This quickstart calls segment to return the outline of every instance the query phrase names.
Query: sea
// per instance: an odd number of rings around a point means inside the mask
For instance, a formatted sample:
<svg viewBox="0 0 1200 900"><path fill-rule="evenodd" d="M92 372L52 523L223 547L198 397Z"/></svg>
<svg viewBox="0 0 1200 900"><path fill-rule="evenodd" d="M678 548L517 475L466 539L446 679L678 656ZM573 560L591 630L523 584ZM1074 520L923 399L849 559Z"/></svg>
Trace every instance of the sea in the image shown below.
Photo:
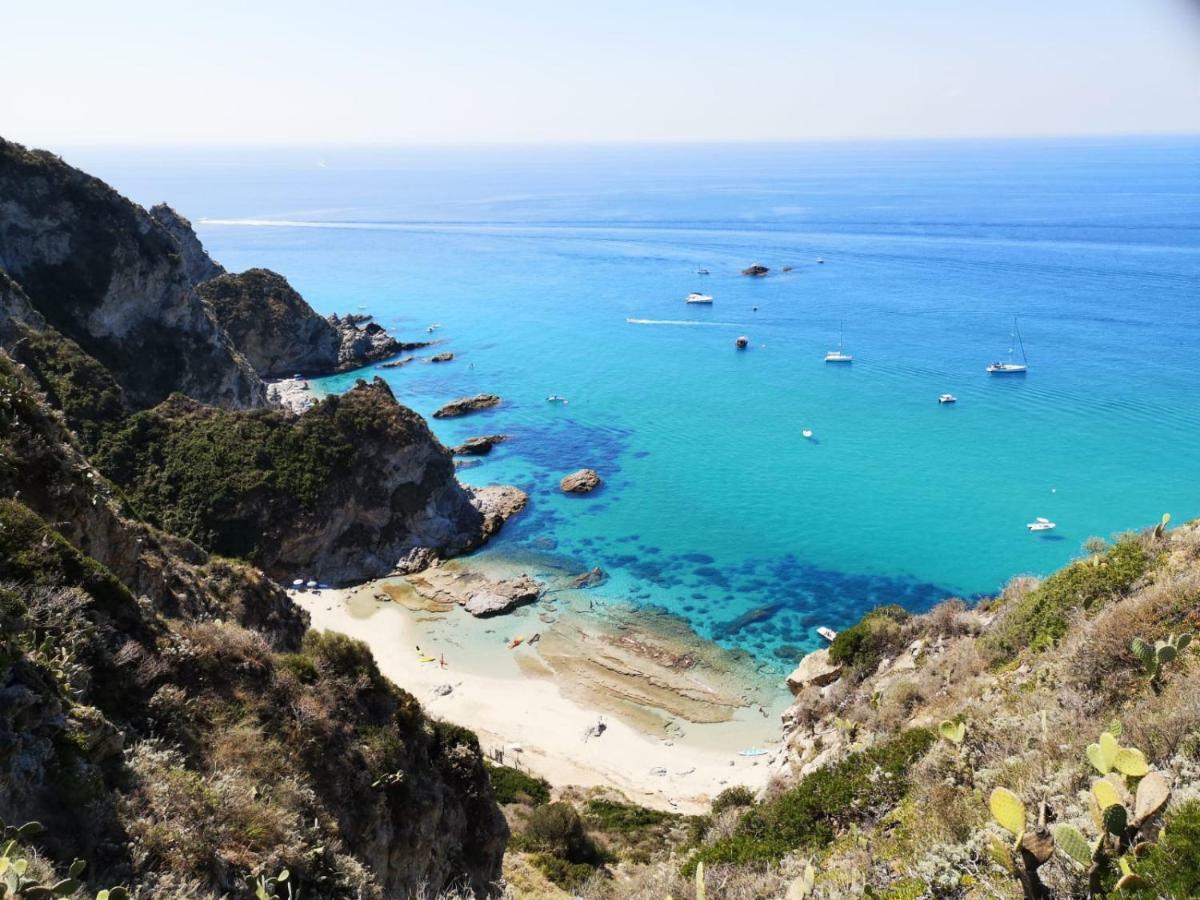
<svg viewBox="0 0 1200 900"><path fill-rule="evenodd" d="M977 598L998 592L1013 576L1048 574L1080 554L1085 539L1200 514L1200 137L729 145L393 148L77 149L63 155L145 205L165 200L193 221L208 251L231 271L262 266L282 272L320 313L367 313L402 339L437 341L404 368L371 368L313 383L319 391L342 392L360 378L384 378L401 402L427 416L451 398L486 392L504 397L501 407L461 419L429 421L444 444L495 432L510 438L459 477L472 484L510 483L527 490L532 502L480 555L605 569L605 596L679 613L701 633L769 660L818 646L817 625L842 628L881 603L923 610L948 597ZM589 496L564 496L558 480L579 467L596 468L604 485ZM984 367L1010 353L1029 362L1025 376L989 377ZM855 358L850 365L826 364L824 354L840 346ZM711 307L684 303L693 290L713 295ZM1028 531L1037 516L1058 523L1053 531ZM740 274L752 263L770 267L762 279ZM432 365L425 358L446 350L454 361Z"/></svg>

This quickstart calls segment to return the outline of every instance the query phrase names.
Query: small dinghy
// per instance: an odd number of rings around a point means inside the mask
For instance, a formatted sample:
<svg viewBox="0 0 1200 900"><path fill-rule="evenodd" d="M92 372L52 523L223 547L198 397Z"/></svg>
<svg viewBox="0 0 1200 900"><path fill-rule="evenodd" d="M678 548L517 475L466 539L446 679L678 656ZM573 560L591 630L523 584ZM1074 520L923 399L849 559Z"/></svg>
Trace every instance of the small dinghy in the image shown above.
<svg viewBox="0 0 1200 900"><path fill-rule="evenodd" d="M1050 531L1057 527L1055 523L1043 517L1037 517L1034 522L1028 523L1026 527L1029 531L1033 532Z"/></svg>
<svg viewBox="0 0 1200 900"><path fill-rule="evenodd" d="M815 629L819 635L831 643L837 636L837 632L825 626L820 626Z"/></svg>
<svg viewBox="0 0 1200 900"><path fill-rule="evenodd" d="M568 404L568 399L563 396L555 394L547 396L547 402L555 403Z"/></svg>
<svg viewBox="0 0 1200 900"><path fill-rule="evenodd" d="M745 757L755 757L767 755L768 751L762 748L753 747L739 751L739 755Z"/></svg>
<svg viewBox="0 0 1200 900"><path fill-rule="evenodd" d="M957 402L957 398L953 394L945 393L940 395L938 399L939 404L953 404Z"/></svg>
<svg viewBox="0 0 1200 900"><path fill-rule="evenodd" d="M804 429L802 432L802 436L806 439L812 439L813 435L813 431L810 429Z"/></svg>

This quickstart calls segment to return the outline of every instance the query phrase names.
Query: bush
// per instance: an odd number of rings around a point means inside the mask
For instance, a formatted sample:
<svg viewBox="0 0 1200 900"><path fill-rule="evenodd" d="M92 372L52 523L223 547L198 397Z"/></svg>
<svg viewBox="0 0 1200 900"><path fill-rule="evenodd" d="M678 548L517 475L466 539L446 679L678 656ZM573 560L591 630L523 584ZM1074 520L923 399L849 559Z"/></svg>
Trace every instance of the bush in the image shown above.
<svg viewBox="0 0 1200 900"><path fill-rule="evenodd" d="M753 806L755 801L755 793L749 788L741 785L737 785L722 790L711 803L711 814L716 815L728 808Z"/></svg>
<svg viewBox="0 0 1200 900"><path fill-rule="evenodd" d="M627 834L641 831L671 821L677 817L672 814L632 804L622 803L605 799L594 799L587 802L585 809L585 816L589 824L602 831L620 834Z"/></svg>
<svg viewBox="0 0 1200 900"><path fill-rule="evenodd" d="M539 806L548 802L550 797L550 785L545 779L530 775L516 768L487 763L486 766L496 800L500 804L522 803L533 806Z"/></svg>
<svg viewBox="0 0 1200 900"><path fill-rule="evenodd" d="M908 770L937 740L929 729L913 729L875 747L851 754L837 763L809 774L794 788L744 814L734 835L703 849L691 859L685 868L685 874L691 874L697 862L736 864L777 859L797 848L815 848L830 842L843 827L876 819L900 801L908 790Z"/></svg>
<svg viewBox="0 0 1200 900"><path fill-rule="evenodd" d="M577 811L568 803L560 801L536 807L530 815L523 830L509 845L515 848L534 852L533 861L550 880L562 887L569 889L579 885L607 860L606 854L593 841Z"/></svg>
<svg viewBox="0 0 1200 900"><path fill-rule="evenodd" d="M1138 537L1133 535L1123 537L1104 554L1076 561L1053 574L1035 589L1017 600L1003 612L1003 617L989 643L1005 660L1014 657L1026 646L1038 652L1055 646L1066 633L1072 617L1079 611L1094 611L1118 595L1128 591L1148 570L1152 561Z"/></svg>
<svg viewBox="0 0 1200 900"><path fill-rule="evenodd" d="M1147 888L1133 894L1149 898L1166 897L1175 900L1200 897L1200 800L1190 800L1168 815L1158 841L1136 865L1135 871L1147 880Z"/></svg>
<svg viewBox="0 0 1200 900"><path fill-rule="evenodd" d="M858 678L864 677L875 669L883 658L898 649L902 640L902 625L911 618L911 614L896 604L875 609L868 613L856 624L841 631L830 645L829 652L831 661L845 666Z"/></svg>

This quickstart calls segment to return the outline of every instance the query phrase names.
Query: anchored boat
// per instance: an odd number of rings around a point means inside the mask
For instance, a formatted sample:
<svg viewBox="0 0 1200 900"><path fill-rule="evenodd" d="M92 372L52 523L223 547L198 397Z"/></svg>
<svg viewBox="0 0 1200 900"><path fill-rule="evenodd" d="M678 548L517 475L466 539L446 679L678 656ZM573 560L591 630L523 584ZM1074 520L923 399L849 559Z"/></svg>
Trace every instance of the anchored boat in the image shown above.
<svg viewBox="0 0 1200 900"><path fill-rule="evenodd" d="M1020 349L1021 362L1016 362L1014 356L1014 347L1010 344L1007 361L996 361L987 366L986 370L989 374L1000 375L1024 375L1027 371L1027 361L1022 340L1017 323L1016 317L1013 319L1013 331L1011 337L1015 339Z"/></svg>

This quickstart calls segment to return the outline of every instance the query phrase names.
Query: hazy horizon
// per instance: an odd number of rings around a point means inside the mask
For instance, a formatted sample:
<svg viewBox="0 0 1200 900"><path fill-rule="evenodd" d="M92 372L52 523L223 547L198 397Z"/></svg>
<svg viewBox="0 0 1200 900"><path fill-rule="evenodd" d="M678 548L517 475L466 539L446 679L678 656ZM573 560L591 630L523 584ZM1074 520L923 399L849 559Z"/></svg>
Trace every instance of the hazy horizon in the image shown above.
<svg viewBox="0 0 1200 900"><path fill-rule="evenodd" d="M734 7L667 0L649 7L625 0L586 10L540 0L499 5L458 0L435 7L357 0L329 13L318 3L269 1L247 8L229 0L207 3L203 15L136 0L116 10L68 0L49 9L26 5L6 11L6 50L0 72L17 89L0 97L0 135L39 147L387 147L771 143L1157 136L1200 134L1200 4L1192 0L1067 0L1051 5L1022 0L995 9L940 0L883 5L853 0L834 9L768 0Z"/></svg>

